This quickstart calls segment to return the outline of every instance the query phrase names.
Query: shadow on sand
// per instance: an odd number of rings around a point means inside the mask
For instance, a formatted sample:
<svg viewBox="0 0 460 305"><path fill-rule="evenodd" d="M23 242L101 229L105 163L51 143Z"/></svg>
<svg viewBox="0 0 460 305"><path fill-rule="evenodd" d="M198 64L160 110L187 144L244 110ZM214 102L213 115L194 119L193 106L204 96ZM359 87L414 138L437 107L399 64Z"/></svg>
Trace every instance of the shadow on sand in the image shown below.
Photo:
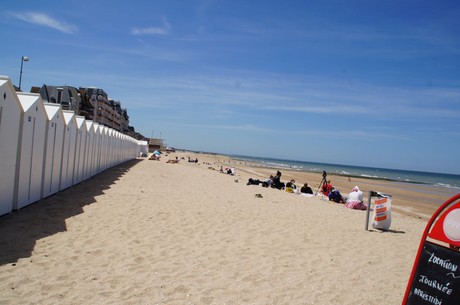
<svg viewBox="0 0 460 305"><path fill-rule="evenodd" d="M134 159L106 170L80 183L20 210L0 218L0 265L17 262L21 258L30 257L37 240L61 232L66 231L66 219L84 212L84 206L89 205L95 202L95 197L100 195L122 176L132 167L143 160L138 159Z"/></svg>
<svg viewBox="0 0 460 305"><path fill-rule="evenodd" d="M388 230L374 229L370 229L372 228L368 229L368 232L386 233L392 233L401 234L405 234L405 231L398 230L394 230L390 229Z"/></svg>

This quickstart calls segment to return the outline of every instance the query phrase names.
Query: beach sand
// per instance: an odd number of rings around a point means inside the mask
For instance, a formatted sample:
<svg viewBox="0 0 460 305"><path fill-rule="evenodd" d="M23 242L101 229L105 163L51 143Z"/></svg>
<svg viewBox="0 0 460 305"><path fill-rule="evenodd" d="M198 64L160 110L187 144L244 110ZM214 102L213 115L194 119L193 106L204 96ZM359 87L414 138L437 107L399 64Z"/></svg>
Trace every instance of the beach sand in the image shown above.
<svg viewBox="0 0 460 305"><path fill-rule="evenodd" d="M248 177L265 178L275 170L255 167L214 155L175 153L158 160L137 159L108 170L90 179L26 208L0 219L0 304L342 304L401 304L420 239L428 219L437 206L449 198L441 194L430 194L420 186L411 185L410 189L394 183L353 178L328 176L345 196L355 184L366 192L370 189L393 194L392 231L365 230L365 211L350 210L339 204L332 204L318 196L309 198L273 189L246 185ZM307 180L315 191L322 175L283 171L282 182L294 177L299 186ZM191 156L200 158L197 164L182 160L177 164L165 163L176 156ZM219 173L220 165L237 167L237 176Z"/></svg>

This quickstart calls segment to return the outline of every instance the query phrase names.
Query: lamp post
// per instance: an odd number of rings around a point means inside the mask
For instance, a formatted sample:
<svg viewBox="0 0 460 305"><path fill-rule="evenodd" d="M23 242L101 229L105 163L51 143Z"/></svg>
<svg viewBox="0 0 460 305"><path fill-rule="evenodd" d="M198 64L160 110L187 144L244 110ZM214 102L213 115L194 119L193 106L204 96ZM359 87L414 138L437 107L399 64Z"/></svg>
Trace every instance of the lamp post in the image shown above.
<svg viewBox="0 0 460 305"><path fill-rule="evenodd" d="M21 63L20 73L19 86L19 91L21 91L21 86L22 76L23 64L25 60L26 62L29 61L29 58L26 56L22 56Z"/></svg>

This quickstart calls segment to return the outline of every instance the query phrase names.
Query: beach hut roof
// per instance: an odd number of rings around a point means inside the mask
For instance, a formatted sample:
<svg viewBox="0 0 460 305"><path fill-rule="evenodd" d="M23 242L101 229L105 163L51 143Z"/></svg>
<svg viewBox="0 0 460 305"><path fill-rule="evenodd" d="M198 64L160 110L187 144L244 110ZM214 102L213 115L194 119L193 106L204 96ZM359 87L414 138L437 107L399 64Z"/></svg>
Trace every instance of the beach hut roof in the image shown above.
<svg viewBox="0 0 460 305"><path fill-rule="evenodd" d="M80 129L84 127L85 128L87 128L87 125L85 123L86 120L85 119L83 116L76 116L76 120L78 129Z"/></svg>
<svg viewBox="0 0 460 305"><path fill-rule="evenodd" d="M20 104L24 112L27 112L32 106L36 105L37 101L40 97L41 96L37 94L27 93L19 93L17 94L20 102ZM38 103L42 105L44 104L40 103Z"/></svg>
<svg viewBox="0 0 460 305"><path fill-rule="evenodd" d="M61 106L57 104L45 103L44 102L45 111L46 109L46 114L48 118L49 121L57 115L59 115L59 113L61 110Z"/></svg>
<svg viewBox="0 0 460 305"><path fill-rule="evenodd" d="M74 119L75 115L76 114L72 111L65 111L64 109L63 113L66 124L67 124L72 120Z"/></svg>

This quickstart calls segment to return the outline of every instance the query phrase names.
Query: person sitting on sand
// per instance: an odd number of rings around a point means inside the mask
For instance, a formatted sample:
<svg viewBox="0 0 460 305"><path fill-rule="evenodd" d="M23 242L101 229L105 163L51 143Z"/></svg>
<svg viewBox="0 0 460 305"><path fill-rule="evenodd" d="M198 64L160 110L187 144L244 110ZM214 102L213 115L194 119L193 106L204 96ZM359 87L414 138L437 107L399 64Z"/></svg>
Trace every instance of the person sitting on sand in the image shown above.
<svg viewBox="0 0 460 305"><path fill-rule="evenodd" d="M158 160L159 162L160 158L161 152L157 150L155 150L152 155L149 159L150 160Z"/></svg>
<svg viewBox="0 0 460 305"><path fill-rule="evenodd" d="M290 180L290 181L286 183L286 192L291 192L296 193L296 190L297 188L295 184L295 180L294 179Z"/></svg>
<svg viewBox="0 0 460 305"><path fill-rule="evenodd" d="M338 190L333 187L331 191L328 196L329 200L336 203L345 203L345 201L341 194Z"/></svg>
<svg viewBox="0 0 460 305"><path fill-rule="evenodd" d="M328 180L326 184L326 180L324 183L322 187L322 191L323 195L328 196L332 189L332 187L331 180Z"/></svg>
<svg viewBox="0 0 460 305"><path fill-rule="evenodd" d="M247 184L248 185L258 185L262 182L258 179L249 178Z"/></svg>
<svg viewBox="0 0 460 305"><path fill-rule="evenodd" d="M303 186L300 191L301 191L301 193L309 194L313 194L313 192L311 188L309 187L307 181Z"/></svg>
<svg viewBox="0 0 460 305"><path fill-rule="evenodd" d="M280 190L284 187L285 187L285 184L280 181L281 176L281 172L279 171L277 171L276 175L273 177L271 186L272 188L276 188Z"/></svg>
<svg viewBox="0 0 460 305"><path fill-rule="evenodd" d="M236 175L236 170L233 166L232 168L228 168L227 170L227 174L234 175Z"/></svg>
<svg viewBox="0 0 460 305"><path fill-rule="evenodd" d="M353 209L363 210L367 210L367 206L363 201L363 192L359 190L358 186L354 186L356 187L353 187L352 192L348 195L345 207Z"/></svg>

